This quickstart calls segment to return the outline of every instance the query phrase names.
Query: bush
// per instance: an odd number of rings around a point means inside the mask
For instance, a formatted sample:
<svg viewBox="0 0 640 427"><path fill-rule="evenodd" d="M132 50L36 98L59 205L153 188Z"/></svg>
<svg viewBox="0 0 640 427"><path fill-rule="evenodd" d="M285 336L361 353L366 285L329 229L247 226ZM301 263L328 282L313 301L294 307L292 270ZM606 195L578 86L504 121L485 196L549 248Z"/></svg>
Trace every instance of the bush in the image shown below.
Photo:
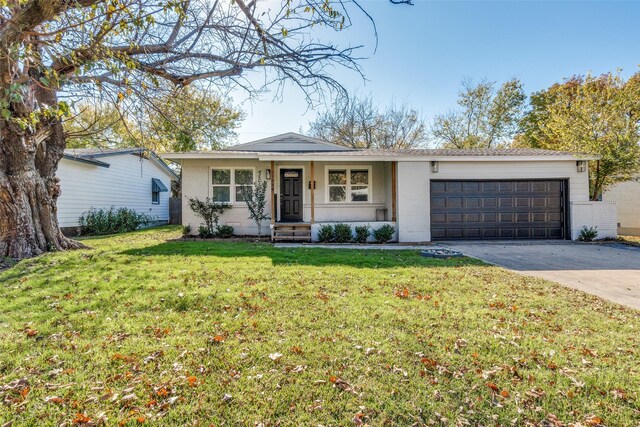
<svg viewBox="0 0 640 427"><path fill-rule="evenodd" d="M346 243L351 241L353 236L351 226L348 224L339 223L334 225L334 241L338 243Z"/></svg>
<svg viewBox="0 0 640 427"><path fill-rule="evenodd" d="M385 224L377 229L373 231L373 235L377 243L384 243L388 242L393 239L395 232L395 227L389 224Z"/></svg>
<svg viewBox="0 0 640 427"><path fill-rule="evenodd" d="M331 242L333 241L335 236L334 233L334 228L333 226L329 224L324 224L326 225L321 225L318 231L318 241L322 243L326 243Z"/></svg>
<svg viewBox="0 0 640 427"><path fill-rule="evenodd" d="M209 231L208 227L204 225L200 225L198 229L198 236L201 238L210 238L214 237L214 234Z"/></svg>
<svg viewBox="0 0 640 427"><path fill-rule="evenodd" d="M231 204L215 202L207 196L204 201L196 198L189 198L187 199L190 209L198 216L204 219L208 237L213 236L216 232L219 220L219 216L223 214L227 210L232 208ZM200 231L202 227L199 227L199 235L203 237Z"/></svg>
<svg viewBox="0 0 640 427"><path fill-rule="evenodd" d="M583 226L580 231L580 234L578 238L580 241L589 242L595 240L598 235L597 227L591 227Z"/></svg>
<svg viewBox="0 0 640 427"><path fill-rule="evenodd" d="M366 243L368 238L370 234L370 226L368 225L364 225L360 226L356 226L355 229L355 241L359 243Z"/></svg>
<svg viewBox="0 0 640 427"><path fill-rule="evenodd" d="M79 219L79 223L83 234L88 235L96 235L113 234L133 231L144 225L148 224L154 221L154 216L139 213L132 209L126 208L116 208L112 207L109 209L98 209L92 208L81 215Z"/></svg>
<svg viewBox="0 0 640 427"><path fill-rule="evenodd" d="M229 225L219 225L217 226L216 227L216 231L215 235L216 237L225 238L229 238L233 236L234 234L234 227Z"/></svg>
<svg viewBox="0 0 640 427"><path fill-rule="evenodd" d="M191 233L192 228L191 227L190 225L183 225L182 230L182 236L185 237L189 236Z"/></svg>

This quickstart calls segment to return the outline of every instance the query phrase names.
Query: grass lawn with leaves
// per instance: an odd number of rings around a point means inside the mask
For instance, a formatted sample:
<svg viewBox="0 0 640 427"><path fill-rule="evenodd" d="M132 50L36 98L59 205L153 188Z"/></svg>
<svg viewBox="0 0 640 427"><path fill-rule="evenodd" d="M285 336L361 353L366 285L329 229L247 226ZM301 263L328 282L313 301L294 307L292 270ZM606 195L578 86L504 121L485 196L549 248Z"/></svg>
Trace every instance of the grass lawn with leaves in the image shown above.
<svg viewBox="0 0 640 427"><path fill-rule="evenodd" d="M640 312L541 280L522 276L470 259L434 260L420 257L417 251L396 251L325 249L278 249L264 243L168 241L180 235L177 227L163 227L123 235L85 239L92 249L50 254L18 263L0 274L0 425L119 425L373 425L561 425L565 424L635 426L640 418Z"/></svg>

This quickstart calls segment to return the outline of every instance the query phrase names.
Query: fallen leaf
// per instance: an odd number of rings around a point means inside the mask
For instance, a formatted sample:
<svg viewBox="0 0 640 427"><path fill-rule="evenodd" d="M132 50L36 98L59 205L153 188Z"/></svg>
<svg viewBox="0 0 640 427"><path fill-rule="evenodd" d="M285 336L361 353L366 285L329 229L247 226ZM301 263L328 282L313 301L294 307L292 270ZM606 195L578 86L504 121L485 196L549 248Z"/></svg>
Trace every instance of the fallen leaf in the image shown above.
<svg viewBox="0 0 640 427"><path fill-rule="evenodd" d="M45 403L51 403L55 404L62 405L64 404L64 400L61 398L57 396L48 396L44 398Z"/></svg>
<svg viewBox="0 0 640 427"><path fill-rule="evenodd" d="M283 356L283 354L279 353L276 352L276 353L269 354L268 356L272 361L276 362L280 360Z"/></svg>
<svg viewBox="0 0 640 427"><path fill-rule="evenodd" d="M87 424L92 422L92 419L90 418L85 414L81 413L77 413L73 420L73 423L76 424Z"/></svg>

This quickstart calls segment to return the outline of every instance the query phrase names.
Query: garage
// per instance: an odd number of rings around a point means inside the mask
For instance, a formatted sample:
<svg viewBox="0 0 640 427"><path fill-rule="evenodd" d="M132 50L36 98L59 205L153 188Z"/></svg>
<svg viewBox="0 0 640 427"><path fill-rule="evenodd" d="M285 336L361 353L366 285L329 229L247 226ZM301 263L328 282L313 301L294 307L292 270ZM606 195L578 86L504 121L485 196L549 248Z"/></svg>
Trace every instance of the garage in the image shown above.
<svg viewBox="0 0 640 427"><path fill-rule="evenodd" d="M567 237L566 210L566 188L567 184L565 180L457 180L435 181L430 182L431 240L467 240L534 239L563 239Z"/></svg>

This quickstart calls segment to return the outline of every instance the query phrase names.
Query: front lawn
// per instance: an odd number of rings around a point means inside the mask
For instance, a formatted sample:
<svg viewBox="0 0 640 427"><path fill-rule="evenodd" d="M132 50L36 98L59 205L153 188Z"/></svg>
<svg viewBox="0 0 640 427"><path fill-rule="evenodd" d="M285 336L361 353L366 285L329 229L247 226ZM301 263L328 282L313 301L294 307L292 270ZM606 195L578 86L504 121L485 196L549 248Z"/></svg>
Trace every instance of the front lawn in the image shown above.
<svg viewBox="0 0 640 427"><path fill-rule="evenodd" d="M85 240L94 249L54 254L22 262L0 274L0 425L13 420L13 425L151 424L158 425L373 425L562 425L568 423L617 426L636 425L640 417L640 312L540 280L527 278L468 259L440 261L421 258L416 251L277 249L263 243L166 242L180 234L176 227L166 227L123 235Z"/></svg>

